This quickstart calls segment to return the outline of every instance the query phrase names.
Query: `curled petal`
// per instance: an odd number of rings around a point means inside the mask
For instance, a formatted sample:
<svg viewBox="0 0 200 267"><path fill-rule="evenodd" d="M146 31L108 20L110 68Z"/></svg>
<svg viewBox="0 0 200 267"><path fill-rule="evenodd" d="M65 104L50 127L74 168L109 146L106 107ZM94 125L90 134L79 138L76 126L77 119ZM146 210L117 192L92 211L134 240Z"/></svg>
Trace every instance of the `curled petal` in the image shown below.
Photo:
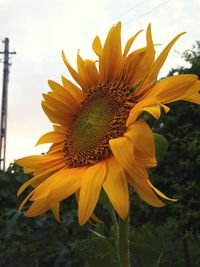
<svg viewBox="0 0 200 267"><path fill-rule="evenodd" d="M119 138L110 140L109 143L114 156L120 165L127 171L129 179L129 183L134 187L137 192L141 197L141 198L149 204L156 207L160 207L164 206L164 204L156 195L153 191L148 183L148 175L144 167L134 164L133 157L133 146L132 141L125 137L121 137Z"/></svg>

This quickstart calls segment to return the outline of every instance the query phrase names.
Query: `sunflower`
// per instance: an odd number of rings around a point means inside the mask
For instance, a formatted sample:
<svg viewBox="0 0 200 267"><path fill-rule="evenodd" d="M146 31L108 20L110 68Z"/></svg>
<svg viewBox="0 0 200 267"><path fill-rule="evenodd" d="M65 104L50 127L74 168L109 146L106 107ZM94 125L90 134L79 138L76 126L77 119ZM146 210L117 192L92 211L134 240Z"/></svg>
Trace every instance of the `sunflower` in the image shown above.
<svg viewBox="0 0 200 267"><path fill-rule="evenodd" d="M54 130L43 135L36 144L52 143L46 155L35 155L19 159L15 162L24 168L25 173L33 173L33 177L22 185L18 192L18 196L29 186L33 187L32 191L20 205L20 210L29 199L32 203L27 212L27 216L31 217L43 214L51 208L55 217L59 221L59 210L60 202L75 193L78 205L78 217L80 225L85 224L90 217L95 218L94 212L101 190L105 191L113 207L122 219L126 218L129 208L129 196L128 187L133 186L135 190L143 200L152 206L161 207L165 205L158 196L168 200L174 200L167 197L151 184L147 169L157 165L154 140L151 129L141 116L144 111L150 113L155 119L159 119L162 108L166 113L170 110L166 104L175 101L184 100L200 104L200 83L195 75L180 75L169 77L160 81L157 80L159 72L167 57L170 50L179 37L185 33L178 34L164 49L155 60L155 45L152 40L151 25L148 26L146 33L146 46L131 52L130 48L140 31L130 38L122 51L121 38L121 23L119 22L111 28L103 46L98 35L94 40L92 46L98 60L83 59L78 52L77 59L77 71L70 65L63 52L62 57L67 68L76 83L74 83L62 76L62 85L50 80L49 84L51 91L43 95L42 107L47 116L52 123Z"/></svg>

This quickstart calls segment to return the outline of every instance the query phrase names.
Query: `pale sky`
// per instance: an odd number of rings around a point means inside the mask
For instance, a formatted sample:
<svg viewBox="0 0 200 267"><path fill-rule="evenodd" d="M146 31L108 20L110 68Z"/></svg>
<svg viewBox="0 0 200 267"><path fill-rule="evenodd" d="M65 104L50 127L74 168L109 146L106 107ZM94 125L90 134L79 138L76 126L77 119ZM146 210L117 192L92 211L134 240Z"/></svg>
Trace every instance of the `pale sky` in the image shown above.
<svg viewBox="0 0 200 267"><path fill-rule="evenodd" d="M75 66L77 52L80 48L80 54L85 58L97 59L91 49L92 41L97 34L104 40L107 32L112 25L118 21L122 21L122 37L124 42L139 29L145 30L150 21L155 42L161 44L163 48L175 35L183 31L188 32L175 44L174 49L181 52L190 47L196 40L200 40L199 20L200 8L200 0L150 0L146 1L138 0L75 0L71 1L67 0L0 0L0 39L2 40L7 36L10 40L10 51L16 51L17 55L11 57L12 65L10 69L8 111L7 160L7 165L15 159L25 156L45 152L48 147L42 146L35 148L35 144L41 135L53 128L41 108L42 93L48 91L47 79L52 79L59 82L62 74L70 78L61 58L61 50L63 49L70 62ZM182 59L173 49L160 75L165 75L170 68L182 64ZM133 47L137 48L145 44L145 33L142 33ZM0 81L2 86L3 64L0 64ZM0 51L3 51L3 43L0 43Z"/></svg>

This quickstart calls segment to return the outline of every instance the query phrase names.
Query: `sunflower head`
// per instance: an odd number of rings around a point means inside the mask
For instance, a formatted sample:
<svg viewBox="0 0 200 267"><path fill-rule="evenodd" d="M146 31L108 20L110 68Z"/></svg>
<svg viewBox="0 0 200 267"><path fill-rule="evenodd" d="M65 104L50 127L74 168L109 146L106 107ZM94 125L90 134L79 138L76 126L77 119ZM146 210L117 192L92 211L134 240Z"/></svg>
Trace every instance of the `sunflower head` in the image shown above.
<svg viewBox="0 0 200 267"><path fill-rule="evenodd" d="M83 102L82 103L82 108L74 121L72 126L66 134L66 140L63 152L64 151L66 162L69 168L74 167L89 166L94 164L111 156L112 154L109 144L109 140L123 135L126 130L126 121L131 108L134 104L129 97L130 93L130 88L124 81L117 81L112 83L107 82L103 84L99 84L88 93L87 93Z"/></svg>
<svg viewBox="0 0 200 267"><path fill-rule="evenodd" d="M42 106L45 113L53 124L54 130L43 135L36 144L52 143L46 155L40 156L30 156L17 160L16 163L24 167L24 172L33 172L33 178L27 181L19 190L18 194L22 193L29 185L33 187L33 191L25 198L20 207L20 210L28 200L33 201L27 213L30 217L40 215L51 208L57 220L59 220L59 202L76 193L79 221L82 226L90 217L95 218L93 212L98 200L101 190L105 191L115 209L121 218L125 219L128 213L129 201L128 186L132 186L144 201L153 206L160 207L165 205L158 196L168 200L175 201L167 197L151 184L148 175L147 169L156 166L155 148L153 136L151 129L141 116L144 111L150 113L155 119L159 119L162 108L166 113L170 110L166 104L173 101L184 100L200 104L200 83L195 75L180 75L169 77L161 81L157 80L159 72L166 59L171 48L182 33L176 36L164 49L155 60L155 46L153 42L150 24L146 33L146 46L130 52L131 47L139 32L129 39L123 50L121 43L121 23L119 22L111 28L103 45L97 35L91 45L97 57L95 60L83 59L78 52L77 59L77 71L70 65L63 52L62 54L65 65L76 83L62 77L62 85L49 80L51 91L44 95Z"/></svg>

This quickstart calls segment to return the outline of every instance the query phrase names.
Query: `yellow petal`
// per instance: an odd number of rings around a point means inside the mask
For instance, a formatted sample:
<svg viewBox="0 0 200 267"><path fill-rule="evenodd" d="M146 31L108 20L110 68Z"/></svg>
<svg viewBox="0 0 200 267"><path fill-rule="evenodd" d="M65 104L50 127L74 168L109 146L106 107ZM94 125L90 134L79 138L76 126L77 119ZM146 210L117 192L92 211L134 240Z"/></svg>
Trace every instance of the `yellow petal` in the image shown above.
<svg viewBox="0 0 200 267"><path fill-rule="evenodd" d="M97 56L101 57L102 55L102 49L103 51L102 46L99 36L96 36L93 42L92 48L96 54Z"/></svg>
<svg viewBox="0 0 200 267"><path fill-rule="evenodd" d="M161 105L159 101L158 101L154 98L148 98L138 102L131 110L128 118L126 122L126 126L128 126L136 121L139 116L144 110L145 108L157 106ZM158 115L157 114L153 109L147 109L144 111L150 111L150 112L154 117Z"/></svg>
<svg viewBox="0 0 200 267"><path fill-rule="evenodd" d="M33 185L31 186L36 187L36 184L40 183L45 179L49 177L58 170L62 169L65 165L63 163L59 164L56 163L55 165L53 164L52 163L51 168L47 167L49 168L42 170L36 175L32 178L25 182L19 189L17 193L17 197L18 196L30 185Z"/></svg>
<svg viewBox="0 0 200 267"><path fill-rule="evenodd" d="M52 183L48 183L48 187L52 189L48 197L47 201L50 205L58 201L61 201L67 198L74 193L80 188L81 183L81 179L85 172L84 168L71 168L73 169L68 169L56 176L54 176L54 179L50 182ZM45 188L45 183L44 186Z"/></svg>
<svg viewBox="0 0 200 267"><path fill-rule="evenodd" d="M89 80L88 79L88 74L86 70L85 71L84 61L79 54L78 52L77 57L77 59L78 73L82 81L82 87L85 92L88 92L91 87L91 84Z"/></svg>
<svg viewBox="0 0 200 267"><path fill-rule="evenodd" d="M68 106L71 102L71 105L79 107L79 101L77 99L77 94L80 94L81 92L82 91L77 88L79 87L77 87L71 83L69 84L68 82L68 88L66 88L62 86L56 82L52 81L53 80L48 80L48 83L51 89L59 96L60 96L61 101L63 99L65 100L63 101L68 103ZM67 89L69 90L66 90Z"/></svg>
<svg viewBox="0 0 200 267"><path fill-rule="evenodd" d="M118 25L112 27L106 39L103 49L102 57L101 57L99 62L100 66L100 81L102 82L109 81L113 81L117 79L118 79L121 74L122 66L122 60L121 39L121 24L120 22L116 24Z"/></svg>
<svg viewBox="0 0 200 267"><path fill-rule="evenodd" d="M129 195L127 181L125 175L124 170L115 159L113 156L112 158L108 159L108 168L106 178L104 182L103 187L109 198L113 206L121 218L124 219L126 218L128 213L129 207Z"/></svg>
<svg viewBox="0 0 200 267"><path fill-rule="evenodd" d="M57 143L61 142L65 140L65 135L64 133L54 132L49 132L45 134L40 137L36 145L36 146L41 144L52 143Z"/></svg>
<svg viewBox="0 0 200 267"><path fill-rule="evenodd" d="M88 75L88 79L91 85L92 86L96 86L99 82L99 76L96 66L95 62L96 63L97 62L90 60L85 60L84 64L85 68L86 71Z"/></svg>
<svg viewBox="0 0 200 267"><path fill-rule="evenodd" d="M151 98L156 98L159 102L164 103L169 103L177 100L182 99L189 89L194 85L197 80L197 75L183 74L182 75L172 76L160 81L145 94L144 98L148 97Z"/></svg>
<svg viewBox="0 0 200 267"><path fill-rule="evenodd" d="M134 146L134 161L138 164L143 165L147 167L153 167L157 165L155 151L155 147L153 135L151 130L147 123L144 120L140 119L139 120L135 122L135 123L128 127L127 132L123 135L128 137L133 142Z"/></svg>
<svg viewBox="0 0 200 267"><path fill-rule="evenodd" d="M43 174L35 176L24 183L19 189L17 193L17 197L18 196L30 185L31 185L31 183L37 180L43 176Z"/></svg>
<svg viewBox="0 0 200 267"><path fill-rule="evenodd" d="M48 210L51 208L49 207L44 199L40 199L42 200L34 201L29 209L26 214L27 217L33 217L38 216L43 214Z"/></svg>
<svg viewBox="0 0 200 267"><path fill-rule="evenodd" d="M132 141L128 138L124 137L120 137L115 139L111 139L109 142L112 152L115 158L122 167L126 170L129 175L127 179L129 178L129 182L135 189L142 199L152 206L160 207L164 206L164 204L156 195L151 188L147 181L148 179L148 175L146 169L141 166L136 165L138 164L134 164L133 157L133 145Z"/></svg>
<svg viewBox="0 0 200 267"><path fill-rule="evenodd" d="M49 149L47 154L49 155L60 152L61 154L62 152L62 156L64 159L64 155L63 150L64 145L63 141L59 143L55 143L51 145Z"/></svg>
<svg viewBox="0 0 200 267"><path fill-rule="evenodd" d="M46 172L46 175L41 176L40 179L38 176L38 179L34 181L32 181L31 186L35 188L36 187L40 185L42 183L52 175L61 170L66 168L66 164L64 161L61 163L59 163L55 165L53 164L52 163L51 168L43 170L38 170L36 173L35 171L36 175L39 175L40 171L43 172L47 171ZM49 172L47 172L48 171L49 169Z"/></svg>
<svg viewBox="0 0 200 267"><path fill-rule="evenodd" d="M71 75L74 79L81 87L83 90L84 88L84 83L79 75L71 66L67 60L65 55L63 51L62 52L62 56L63 60Z"/></svg>
<svg viewBox="0 0 200 267"><path fill-rule="evenodd" d="M147 173L146 175L144 171L139 170L139 166L135 166L133 171L131 175L129 172L130 177L129 179L129 183L131 184L139 195L145 202L154 207L162 207L166 205L157 197L157 196L152 190L148 182Z"/></svg>
<svg viewBox="0 0 200 267"><path fill-rule="evenodd" d="M91 219L98 223L103 223L103 221L98 218L95 214L94 211L91 215L89 220L90 220L89 222L93 225L94 225L91 221L90 219ZM78 205L79 203L80 189L76 191L75 194L76 200Z"/></svg>
<svg viewBox="0 0 200 267"><path fill-rule="evenodd" d="M56 161L58 163L61 159L59 157L55 156L37 155L33 155L35 156L30 156L22 158L19 159L15 161L16 164L23 167L27 167L32 169L43 168L47 166L51 166L52 162Z"/></svg>
<svg viewBox="0 0 200 267"><path fill-rule="evenodd" d="M23 207L29 199L30 199L34 192L34 190L30 193L29 194L24 200L23 200L18 209L19 213L21 211Z"/></svg>
<svg viewBox="0 0 200 267"><path fill-rule="evenodd" d="M53 125L54 132L55 131L61 133L65 133L66 132L66 128L64 127L62 127L58 125Z"/></svg>
<svg viewBox="0 0 200 267"><path fill-rule="evenodd" d="M151 24L149 24L147 30L146 36L147 44L145 55L145 59L144 57L146 71L148 71L152 65L154 61L155 57L155 51L153 42L152 37L151 28Z"/></svg>
<svg viewBox="0 0 200 267"><path fill-rule="evenodd" d="M97 69L94 61L89 60L85 60L85 62L78 53L77 58L77 60L78 72L82 80L84 81L85 85L85 90L88 91L89 91L90 88L96 86L99 82L99 77Z"/></svg>
<svg viewBox="0 0 200 267"><path fill-rule="evenodd" d="M51 122L54 123L58 124L65 127L68 127L70 123L68 122L66 118L64 118L63 114L60 113L60 111L58 111L49 106L46 102L42 101L42 108L45 113Z"/></svg>
<svg viewBox="0 0 200 267"><path fill-rule="evenodd" d="M154 186L152 184L148 179L148 182L151 187L151 189L152 187L154 191L160 196L165 199L170 201L177 202L178 200L177 199L173 199L168 197L161 192Z"/></svg>
<svg viewBox="0 0 200 267"><path fill-rule="evenodd" d="M149 106L151 107L147 107L140 109L143 111L145 111L151 114L155 119L159 119L161 114L161 110L160 106Z"/></svg>
<svg viewBox="0 0 200 267"><path fill-rule="evenodd" d="M196 81L194 85L186 92L182 99L186 101L188 101L196 104L200 104L200 81L198 81L200 80Z"/></svg>
<svg viewBox="0 0 200 267"><path fill-rule="evenodd" d="M134 145L132 141L129 138L125 137L120 137L118 138L109 140L109 144L112 152L115 158L124 169L129 166L130 162L130 161L134 163L133 161L134 157L134 150L133 152ZM120 150L121 148L121 152Z"/></svg>
<svg viewBox="0 0 200 267"><path fill-rule="evenodd" d="M34 201L49 197L50 199L50 201L47 203L53 204L56 202L57 202L61 199L57 199L58 196L56 193L60 194L59 193L57 189L58 188L60 188L60 184L64 183L68 183L69 185L69 193L66 192L66 196L71 193L71 187L73 187L73 181L74 180L70 179L71 170L66 168L64 168L54 173L50 176L36 188L34 194L30 199ZM50 197L51 192L56 192L51 196ZM55 201L51 201L51 199L52 198L56 199ZM62 178L65 181L61 181ZM75 181L77 180L75 179L74 179Z"/></svg>
<svg viewBox="0 0 200 267"><path fill-rule="evenodd" d="M104 161L88 167L82 178L79 201L78 214L78 216L80 225L81 225L85 224L90 217L96 205L101 189L104 180L106 175L106 162Z"/></svg>
<svg viewBox="0 0 200 267"><path fill-rule="evenodd" d="M58 124L66 128L67 127L71 126L71 124L73 121L77 112L76 110L72 111L72 112L61 106L58 109L56 105L60 103L55 101L49 103L42 101L42 107L45 113L51 122ZM49 99L48 102L50 101Z"/></svg>
<svg viewBox="0 0 200 267"><path fill-rule="evenodd" d="M60 223L61 222L60 217L60 203L59 202L52 205L51 206L52 211L54 216L58 223L59 222Z"/></svg>
<svg viewBox="0 0 200 267"><path fill-rule="evenodd" d="M151 25L150 23L147 29L146 37L147 45L145 49L143 47L141 51L142 52L139 59L140 59L136 66L133 68L132 69L132 73L130 73L131 77L131 79L129 79L129 83L131 87L138 82L142 81L147 74L151 68L154 62L155 58L155 51L154 47L155 45L153 43L151 31ZM140 86L138 86L134 92L135 95L138 95L140 92L141 83Z"/></svg>
<svg viewBox="0 0 200 267"><path fill-rule="evenodd" d="M129 84L131 88L134 84L135 84L140 81L146 72L145 73L144 67L142 63L145 55L145 52L146 48L142 48L135 51L128 55L124 62L125 81L126 80Z"/></svg>
<svg viewBox="0 0 200 267"><path fill-rule="evenodd" d="M185 32L178 34L165 48L158 57L152 66L150 70L146 76L146 77L143 81L139 89L140 93L145 90L146 86L150 84L156 80L160 70L164 63L172 47L175 43Z"/></svg>
<svg viewBox="0 0 200 267"><path fill-rule="evenodd" d="M72 101L70 104L70 101L63 101L63 99L59 97L60 98L54 97L56 96L50 93L49 93L47 94L43 94L43 98L44 98L46 104L51 108L56 110L60 116L61 117L68 116L72 116L77 113L78 109L79 111L79 106L74 104Z"/></svg>
<svg viewBox="0 0 200 267"><path fill-rule="evenodd" d="M63 76L62 77L62 82L64 87L79 103L83 100L84 96L84 94L82 90L78 87L75 85L70 81Z"/></svg>
<svg viewBox="0 0 200 267"><path fill-rule="evenodd" d="M196 104L200 105L200 93L196 92L198 93L195 93L195 94L184 97L183 100L194 103L195 104Z"/></svg>
<svg viewBox="0 0 200 267"><path fill-rule="evenodd" d="M33 169L24 167L23 170L23 172L26 174L31 173L35 170Z"/></svg>
<svg viewBox="0 0 200 267"><path fill-rule="evenodd" d="M136 38L139 34L140 33L143 31L141 30L139 31L132 37L128 40L124 49L123 57L125 58L127 55L132 45Z"/></svg>

